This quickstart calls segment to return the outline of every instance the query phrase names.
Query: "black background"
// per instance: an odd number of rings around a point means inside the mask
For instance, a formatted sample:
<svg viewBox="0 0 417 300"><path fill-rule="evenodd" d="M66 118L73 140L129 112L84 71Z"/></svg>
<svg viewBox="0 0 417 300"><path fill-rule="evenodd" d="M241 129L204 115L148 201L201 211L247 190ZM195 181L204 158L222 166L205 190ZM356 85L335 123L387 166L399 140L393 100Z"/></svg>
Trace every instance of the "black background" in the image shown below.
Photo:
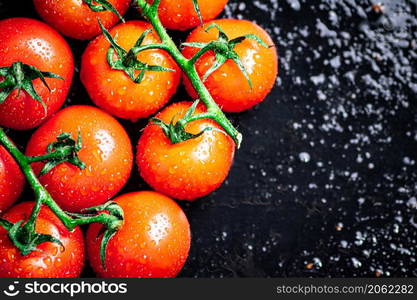
<svg viewBox="0 0 417 300"><path fill-rule="evenodd" d="M416 276L417 201L416 165L417 156L416 97L417 91L416 0L382 1L385 13L379 14L372 9L373 1L325 0L231 0L222 17L244 18L255 21L264 27L276 41L280 59L280 74L275 89L262 104L252 110L231 117L244 135L244 143L237 153L234 165L227 182L216 192L191 204L181 203L190 220L193 236L190 256L180 276L185 277L249 277L330 276L335 277ZM87 43L68 39L78 63L74 84L66 104L92 104L80 82L78 70L81 55ZM38 18L30 1L0 0L0 18L23 16ZM136 144L146 120L135 123L121 121ZM123 192L148 189L135 170ZM8 132L23 148L31 132ZM189 99L181 87L173 101ZM129 9L128 19L140 18L135 9ZM173 33L177 41L184 41L186 34ZM28 188L21 200L33 200ZM94 276L88 267L83 276Z"/></svg>

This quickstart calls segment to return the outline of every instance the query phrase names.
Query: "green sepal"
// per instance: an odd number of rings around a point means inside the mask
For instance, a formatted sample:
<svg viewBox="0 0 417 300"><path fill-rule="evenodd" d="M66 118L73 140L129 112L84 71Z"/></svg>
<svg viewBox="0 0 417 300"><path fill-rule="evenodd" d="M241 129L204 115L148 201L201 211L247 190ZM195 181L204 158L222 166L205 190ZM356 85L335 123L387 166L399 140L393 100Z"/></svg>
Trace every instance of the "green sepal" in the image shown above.
<svg viewBox="0 0 417 300"><path fill-rule="evenodd" d="M203 26L203 21L199 5L197 0L192 0L195 12L197 13L200 23L201 26Z"/></svg>
<svg viewBox="0 0 417 300"><path fill-rule="evenodd" d="M255 41L263 47L270 48L271 46L267 45L264 41L257 36L253 34L249 34L238 37L231 40L218 24L212 23L204 30L207 32L215 27L219 32L218 39L214 41L207 43L195 42L187 43L183 43L181 47L192 47L202 49L199 51L206 52L210 50L215 51L215 60L213 64L207 71L203 76L203 81L206 81L210 75L211 75L221 67L227 60L231 59L238 67L242 73L245 77L251 89L252 89L252 83L246 69L237 53L236 54L235 47L242 42L247 39L251 39Z"/></svg>
<svg viewBox="0 0 417 300"><path fill-rule="evenodd" d="M0 218L0 226L7 230L8 231L12 228L14 224L5 219Z"/></svg>
<svg viewBox="0 0 417 300"><path fill-rule="evenodd" d="M204 74L203 79L204 83L208 78L208 77L220 68L228 59L228 57L219 52L215 52L216 59L212 66L208 69L206 73ZM244 74L246 74L246 70L244 70Z"/></svg>
<svg viewBox="0 0 417 300"><path fill-rule="evenodd" d="M39 78L49 91L52 91L44 78L52 78L64 80L65 79L60 76L50 72L45 72L41 71L33 66L24 64L18 60L8 67L0 67L0 76L4 77L4 80L0 84L0 104L2 104L12 92L16 89L18 89L19 94L22 89L29 94L32 98L40 103L44 109L46 115L47 111L47 107L41 98L37 93L34 88L33 84L33 80Z"/></svg>
<svg viewBox="0 0 417 300"><path fill-rule="evenodd" d="M197 106L200 100L196 100L193 104L186 112L183 118L174 123L175 117L171 120L172 121L168 124L157 118L151 118L150 121L159 126L163 131L166 136L171 142L172 144L176 144L192 139L198 138L207 131L214 129L210 127L205 127L202 131L197 134L190 133L185 130L185 126L189 121L189 119L193 116Z"/></svg>
<svg viewBox="0 0 417 300"><path fill-rule="evenodd" d="M138 39L133 47L128 51L125 50L116 43L117 35L113 38L103 25L98 21L104 36L109 42L112 46L108 49L107 56L107 61L110 67L115 70L119 70L124 72L134 82L138 84L142 82L146 71L164 71L175 72L175 70L163 67L162 66L150 65L142 62L137 59L137 55L140 53L143 42L146 37L151 31L150 29L143 32ZM139 73L135 78L135 71L139 71ZM113 57L117 54L117 58Z"/></svg>
<svg viewBox="0 0 417 300"><path fill-rule="evenodd" d="M123 17L112 4L105 0L83 0L85 4L89 6L89 7L92 11L97 12L109 11L113 13L124 23L125 21ZM93 3L95 2L96 4Z"/></svg>
<svg viewBox="0 0 417 300"><path fill-rule="evenodd" d="M103 237L100 246L100 257L103 269L106 269L106 264L105 260L106 256L106 252L108 244L111 239L117 232L117 230L106 230L103 235Z"/></svg>
<svg viewBox="0 0 417 300"><path fill-rule="evenodd" d="M251 39L255 41L263 47L266 48L272 48L272 46L267 44L255 34L248 34L234 39L229 42L232 46L234 46L242 42L246 39Z"/></svg>
<svg viewBox="0 0 417 300"><path fill-rule="evenodd" d="M116 217L116 220L110 222L103 225L98 233L97 240L102 234L103 236L100 246L100 257L103 269L106 269L106 265L105 261L106 255L106 251L108 244L111 239L117 232L119 230L123 223L124 218L124 214L122 209L115 201L110 201L102 205L96 206L89 208L81 210L83 211L90 212L103 213L103 211L107 211L112 216ZM79 214L78 216L84 216Z"/></svg>
<svg viewBox="0 0 417 300"><path fill-rule="evenodd" d="M56 141L48 145L47 150L47 154L57 153L61 153L63 154L56 157L48 159L45 164L39 175L39 176L43 176L52 170L56 166L64 162L67 162L77 167L82 170L86 167L85 163L80 160L78 156L78 152L82 149L82 141L80 132L78 132L78 136L77 141L73 140L70 133L65 132L58 135Z"/></svg>
<svg viewBox="0 0 417 300"><path fill-rule="evenodd" d="M186 112L184 115L183 119L187 119L186 120L190 118L190 117L194 115L196 109L200 101L198 98L197 100L193 102L193 103L190 107Z"/></svg>
<svg viewBox="0 0 417 300"><path fill-rule="evenodd" d="M215 28L219 31L219 35L218 40L220 41L224 41L229 42L229 39L227 35L219 25L215 23L213 23L206 27L205 30L207 32L212 29Z"/></svg>
<svg viewBox="0 0 417 300"><path fill-rule="evenodd" d="M29 232L25 226L23 226L24 220L19 221L15 223L12 223L4 219L0 219L0 226L1 226L8 231L8 237L15 247L19 249L22 256L26 256L34 251L42 251L36 247L43 243L48 242L55 243L59 245L63 248L65 247L60 240L56 238L51 235L44 234L40 234L35 232Z"/></svg>

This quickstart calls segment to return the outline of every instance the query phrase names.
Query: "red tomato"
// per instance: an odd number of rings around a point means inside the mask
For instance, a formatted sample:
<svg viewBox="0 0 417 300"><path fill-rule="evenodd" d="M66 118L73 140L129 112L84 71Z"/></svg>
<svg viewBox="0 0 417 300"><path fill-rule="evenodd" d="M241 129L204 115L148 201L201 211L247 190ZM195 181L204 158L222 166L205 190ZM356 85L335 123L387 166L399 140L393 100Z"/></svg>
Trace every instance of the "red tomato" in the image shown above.
<svg viewBox="0 0 417 300"><path fill-rule="evenodd" d="M226 133L215 130L207 131L199 137L176 144L172 144L158 125L149 124L145 129L138 143L137 163L142 177L152 188L173 198L184 200L192 200L209 194L221 185L227 176L233 161L235 146L234 142ZM158 118L166 123L170 123L173 118L177 120L182 117L192 104L188 102L181 102L169 106L156 116ZM185 130L193 134L197 134L207 127L222 129L219 125L211 120L204 119L188 123ZM198 105L195 115L204 111L203 105Z"/></svg>
<svg viewBox="0 0 417 300"><path fill-rule="evenodd" d="M0 213L3 212L15 202L22 192L25 180L23 175L18 165L11 155L0 145Z"/></svg>
<svg viewBox="0 0 417 300"><path fill-rule="evenodd" d="M188 256L190 245L190 230L187 218L183 211L173 200L155 192L148 192L144 191L126 194L115 199L124 211L125 218L123 227L116 233L107 246L106 257L106 269L103 269L99 252L102 237L97 238L102 225L96 223L89 226L87 234L87 250L90 263L96 273L101 277L132 277L136 278L163 277L175 277L181 270Z"/></svg>
<svg viewBox="0 0 417 300"><path fill-rule="evenodd" d="M241 71L233 61L229 60L221 67L207 78L205 84L214 99L225 112L240 112L248 109L263 101L274 85L278 71L278 59L275 47L267 48L264 47L252 39L246 39L235 47L235 51L240 58L247 72L252 83L252 89ZM215 23L220 26L230 39L232 39L249 34L255 34L265 43L272 46L274 44L271 38L264 30L254 23L245 20L223 19L214 21L204 25L204 28L198 27L189 35L186 42L198 42L207 43L213 40L217 40L219 33L218 29L213 28L206 32L205 30L210 24ZM197 70L201 77L208 71L215 61L215 54L211 50L198 60L196 66ZM186 77L185 82L188 93L194 98L198 98L196 93L189 80ZM183 51L184 56L191 58L199 49L190 47L186 47Z"/></svg>
<svg viewBox="0 0 417 300"><path fill-rule="evenodd" d="M91 39L101 33L101 30L98 24L99 19L106 28L110 28L116 24L120 19L117 15L110 11L94 12L84 1L78 0L33 0L35 8L40 16L48 23L64 35L73 38L83 40ZM129 7L131 0L109 0L107 1L123 16ZM96 5L95 0L92 4Z"/></svg>
<svg viewBox="0 0 417 300"><path fill-rule="evenodd" d="M141 62L153 65L161 66L175 70L175 72L163 71L147 71L141 83L136 83L123 71L111 69L107 60L107 54L110 44L102 34L89 44L82 58L81 79L89 94L94 103L108 112L118 117L127 119L136 120L140 118L145 118L153 114L166 104L175 92L179 84L181 76L181 71L171 57L164 50L149 50L139 53L138 58ZM137 40L144 31L152 28L150 24L140 21L131 21L114 27L110 32L113 37L117 34L117 42L121 47L127 51L133 47ZM144 41L144 45L156 43L160 42L159 38L153 33L149 33ZM136 77L139 73L140 72L136 72Z"/></svg>
<svg viewBox="0 0 417 300"><path fill-rule="evenodd" d="M78 137L78 130L81 134L82 140L82 149L78 154L80 159L86 164L86 168L82 170L75 166L68 163L62 163L40 178L41 183L46 187L55 201L64 209L72 212L104 203L120 191L127 181L131 172L133 158L131 142L124 128L112 117L106 113L96 108L88 106L71 106L62 110L53 117L36 131L31 138L26 149L26 155L35 156L46 154L47 146L56 140L57 135L64 132L71 133L74 140ZM43 167L44 163L34 163L33 168L37 174Z"/></svg>
<svg viewBox="0 0 417 300"><path fill-rule="evenodd" d="M72 232L68 231L64 225L48 207L44 206L41 209L36 225L36 232L51 235L61 241L64 247L56 243L48 242L42 243L36 247L41 251L35 251L26 256L22 256L17 248L10 241L6 230L0 226L0 278L74 278L79 277L84 266L85 254L84 238L81 231L78 227ZM34 205L34 202L26 202L18 204L1 217L14 223L28 218Z"/></svg>
<svg viewBox="0 0 417 300"><path fill-rule="evenodd" d="M15 62L20 61L25 64L33 66L44 72L51 72L64 78L64 80L52 78L45 78L51 90L50 92L40 79L34 79L33 84L34 88L43 101L46 104L47 112L46 116L43 106L24 91L14 90L0 107L0 126L21 130L31 129L40 125L43 121L54 113L63 105L71 85L73 74L74 66L72 53L66 41L54 30L45 24L33 19L19 18L13 18L0 21L0 67L9 67Z"/></svg>
<svg viewBox="0 0 417 300"><path fill-rule="evenodd" d="M158 11L161 21L166 28L173 30L187 30L195 27L199 25L200 21L194 7L193 0L184 0L180 1L174 0L161 0L161 2ZM198 0L201 16L204 22L215 19L223 10L228 1L229 0ZM148 0L149 3L153 3L153 0Z"/></svg>

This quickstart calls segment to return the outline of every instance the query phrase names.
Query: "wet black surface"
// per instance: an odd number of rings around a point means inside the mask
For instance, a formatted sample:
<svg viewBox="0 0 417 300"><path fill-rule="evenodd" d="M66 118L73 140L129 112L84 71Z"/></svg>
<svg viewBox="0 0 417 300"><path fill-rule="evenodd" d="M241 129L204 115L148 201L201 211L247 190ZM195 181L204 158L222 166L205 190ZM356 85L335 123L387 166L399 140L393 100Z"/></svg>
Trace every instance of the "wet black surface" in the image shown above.
<svg viewBox="0 0 417 300"><path fill-rule="evenodd" d="M256 21L270 32L277 44L280 55L280 77L274 90L264 103L252 110L232 117L244 135L244 144L237 154L233 169L225 185L210 196L191 204L182 204L190 220L193 236L191 255L180 276L189 277L241 277L330 276L335 277L416 276L417 200L417 125L417 29L417 0L382 1L383 13L379 13L375 2L367 0L265 0L245 1L231 0L224 15ZM15 8L12 1L1 0L0 17L37 16L29 3L24 10ZM77 73L68 103L91 103L79 81ZM148 189L135 171L123 192ZM132 137L132 142L136 144L145 121L134 124L122 121ZM87 43L70 40L71 45L78 60ZM15 140L24 145L30 133L11 133ZM181 89L174 100L189 99ZM138 18L136 11L130 10L129 18ZM32 196L28 190L23 198L29 200ZM88 269L84 276L93 276Z"/></svg>

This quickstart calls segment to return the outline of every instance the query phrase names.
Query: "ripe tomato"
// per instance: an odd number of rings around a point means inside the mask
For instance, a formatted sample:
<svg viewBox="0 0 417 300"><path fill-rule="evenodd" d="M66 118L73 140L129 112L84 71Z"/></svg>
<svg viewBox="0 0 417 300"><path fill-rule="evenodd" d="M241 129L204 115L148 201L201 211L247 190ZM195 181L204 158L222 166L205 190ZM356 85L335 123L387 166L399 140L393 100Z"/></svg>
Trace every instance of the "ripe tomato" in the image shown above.
<svg viewBox="0 0 417 300"><path fill-rule="evenodd" d="M48 242L42 243L36 247L41 251L33 251L28 255L22 256L17 248L12 243L9 239L7 232L3 227L0 227L0 259L2 262L0 265L0 278L72 278L79 277L84 266L85 254L85 250L84 239L81 231L78 227L72 232L68 231L64 225L48 207L44 206L41 209L36 225L36 232L51 235L61 241L64 247L56 243ZM28 218L34 205L34 202L26 202L18 204L1 217L13 223Z"/></svg>
<svg viewBox="0 0 417 300"><path fill-rule="evenodd" d="M96 223L89 226L87 234L87 250L90 263L96 273L101 277L134 277L139 278L160 277L175 277L181 270L188 256L190 245L190 230L187 218L181 208L171 199L158 193L145 191L126 194L114 199L124 211L124 225L113 237L109 242L106 253L106 269L103 269L99 252L102 237L97 238L102 225Z"/></svg>
<svg viewBox="0 0 417 300"><path fill-rule="evenodd" d="M124 128L112 117L99 109L88 106L71 106L62 110L53 117L36 131L31 138L26 149L26 155L35 156L46 154L47 145L56 140L57 135L66 132L71 134L72 138L76 140L79 131L82 138L82 147L77 156L87 165L83 171L77 167L66 162L62 163L40 178L41 183L47 188L53 198L63 209L73 212L104 203L116 194L125 184L130 176L133 158L131 142ZM38 175L45 163L33 163L33 169Z"/></svg>
<svg viewBox="0 0 417 300"><path fill-rule="evenodd" d="M245 39L242 43L238 44L234 49L240 58L247 72L252 83L252 89L241 71L233 61L229 60L206 79L205 84L214 99L225 112L240 112L246 110L263 101L274 85L278 71L278 60L275 47L265 48L256 41L252 39ZM204 25L204 28L197 28L187 37L187 43L194 42L208 43L213 40L217 40L219 33L218 29L213 28L206 32L205 30L210 24L215 23L220 26L229 38L232 39L249 34L254 34L260 38L266 44L271 46L274 44L271 38L264 30L254 23L245 20L223 19L214 21ZM196 66L197 70L201 77L210 69L215 61L215 54L211 50L198 60ZM188 93L194 98L198 98L196 93L189 80L185 77L185 83ZM183 51L184 56L191 58L199 49L190 47L186 47Z"/></svg>
<svg viewBox="0 0 417 300"><path fill-rule="evenodd" d="M63 105L71 85L73 74L74 66L72 53L66 41L54 30L45 24L32 19L22 18L13 18L0 21L0 67L8 67L18 61L35 67L44 72L51 72L65 79L46 78L46 81L49 86L51 91L43 84L39 78L33 81L33 86L37 93L46 105L47 110L46 114L42 105L23 90L14 90L0 106L0 126L21 130L31 129L41 124L45 119L53 114Z"/></svg>
<svg viewBox="0 0 417 300"><path fill-rule="evenodd" d="M184 0L180 1L174 0L161 0L158 11L161 22L167 28L173 30L180 30L184 31L195 27L199 25L200 21L192 0ZM213 20L222 12L228 1L229 0L198 0L201 16L204 22ZM153 0L148 0L149 3L153 3Z"/></svg>
<svg viewBox="0 0 417 300"><path fill-rule="evenodd" d="M64 35L73 38L83 40L91 39L101 33L101 30L98 24L99 19L106 28L110 28L116 24L119 20L119 17L114 13L110 11L94 12L84 1L78 0L33 0L35 8L40 16L48 23ZM123 16L129 7L131 0L109 0L107 1Z"/></svg>
<svg viewBox="0 0 417 300"><path fill-rule="evenodd" d="M135 120L147 117L153 114L166 104L175 92L179 84L181 78L181 74L180 70L172 58L164 50L149 50L139 53L138 58L141 62L153 65L161 66L175 70L175 72L163 71L146 71L142 83L135 83L124 71L111 69L107 60L107 54L110 44L102 34L89 44L82 58L81 79L89 94L94 103L108 112L118 117L128 119ZM120 25L113 28L110 33L113 37L117 35L116 41L121 47L127 51L131 49L144 31L152 28L150 24L142 21L131 21ZM144 41L143 45L151 44L160 42L159 38L153 33L149 33ZM136 77L140 72L136 71Z"/></svg>
<svg viewBox="0 0 417 300"><path fill-rule="evenodd" d="M232 139L225 133L215 130L207 131L197 138L174 144L167 138L160 127L154 124L149 124L145 129L138 144L137 162L141 176L152 188L173 198L184 200L192 200L209 194L219 187L228 175L234 157L235 145ZM170 105L155 117L169 124L173 118L177 120L182 117L191 105L188 101ZM222 129L219 125L212 120L204 119L191 122L186 127L186 131L196 135L207 127ZM203 112L205 108L201 104L196 109L195 114Z"/></svg>
<svg viewBox="0 0 417 300"><path fill-rule="evenodd" d="M11 155L0 145L0 213L4 212L4 211L14 203L20 195L23 189L24 181L25 183L24 177L18 165Z"/></svg>

